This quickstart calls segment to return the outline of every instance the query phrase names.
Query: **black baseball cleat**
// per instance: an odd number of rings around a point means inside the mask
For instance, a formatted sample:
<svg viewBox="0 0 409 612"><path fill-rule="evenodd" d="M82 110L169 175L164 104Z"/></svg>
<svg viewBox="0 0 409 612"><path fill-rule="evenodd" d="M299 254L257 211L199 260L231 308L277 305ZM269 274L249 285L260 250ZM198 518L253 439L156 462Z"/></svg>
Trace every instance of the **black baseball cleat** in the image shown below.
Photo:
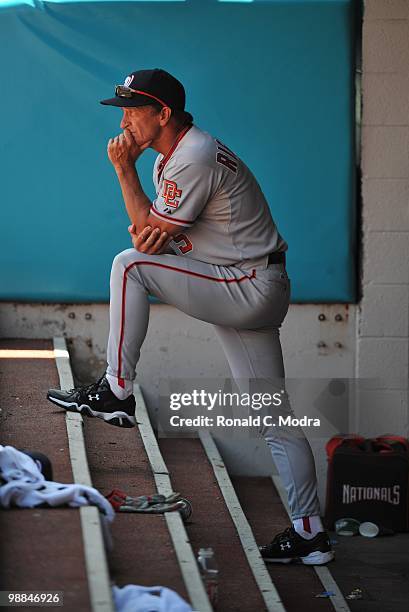
<svg viewBox="0 0 409 612"><path fill-rule="evenodd" d="M103 419L107 423L121 427L129 428L136 425L135 412L135 399L133 395L124 400L119 400L113 393L110 388L108 381L104 375L100 380L90 385L69 390L49 389L47 397L51 402L63 408L68 411L77 412L90 417L95 417Z"/></svg>
<svg viewBox="0 0 409 612"><path fill-rule="evenodd" d="M323 565L334 559L334 552L332 549L328 534L325 532L319 532L313 539L306 539L299 535L292 526L275 536L272 542L268 545L259 547L261 555L265 562L289 563L293 561L297 561L309 565Z"/></svg>

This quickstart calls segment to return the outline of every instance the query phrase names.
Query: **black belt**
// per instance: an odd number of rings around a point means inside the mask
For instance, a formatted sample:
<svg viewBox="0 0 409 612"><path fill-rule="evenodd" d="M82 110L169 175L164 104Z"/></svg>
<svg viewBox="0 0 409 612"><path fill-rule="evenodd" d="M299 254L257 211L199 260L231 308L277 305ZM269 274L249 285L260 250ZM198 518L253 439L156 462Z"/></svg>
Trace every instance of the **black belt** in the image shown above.
<svg viewBox="0 0 409 612"><path fill-rule="evenodd" d="M273 264L286 263L286 257L285 252L273 252L275 253L271 253L268 257L268 264Z"/></svg>

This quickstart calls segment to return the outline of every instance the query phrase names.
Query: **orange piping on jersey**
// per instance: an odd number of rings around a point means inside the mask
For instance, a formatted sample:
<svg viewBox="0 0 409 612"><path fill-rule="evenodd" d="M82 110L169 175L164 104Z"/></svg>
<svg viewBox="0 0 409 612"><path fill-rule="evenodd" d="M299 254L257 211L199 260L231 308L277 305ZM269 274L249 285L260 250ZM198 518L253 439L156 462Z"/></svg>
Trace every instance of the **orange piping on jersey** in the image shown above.
<svg viewBox="0 0 409 612"><path fill-rule="evenodd" d="M118 369L117 376L118 384L122 387L124 387L124 380L121 376L122 368L122 348L124 336L125 318L125 307L126 289L128 274L129 271L132 267L142 265L148 265L162 268L182 273L214 282L225 283L239 283L247 279L248 280L256 277L256 270L253 269L251 276L243 275L242 277L230 279L217 278L212 276L195 272L156 262L148 261L138 261L128 265L124 271L123 279L122 292L121 318L120 337L118 349Z"/></svg>
<svg viewBox="0 0 409 612"><path fill-rule="evenodd" d="M182 130L176 139L171 148L166 155L161 161L158 165L158 181L159 181L163 171L166 164L169 160L178 145L182 139L191 128L193 124L189 124L187 127Z"/></svg>
<svg viewBox="0 0 409 612"><path fill-rule="evenodd" d="M185 227L192 226L194 222L172 217L173 216L163 214L158 211L152 206L151 205L150 211L151 213L167 220L168 220L176 225L180 225Z"/></svg>

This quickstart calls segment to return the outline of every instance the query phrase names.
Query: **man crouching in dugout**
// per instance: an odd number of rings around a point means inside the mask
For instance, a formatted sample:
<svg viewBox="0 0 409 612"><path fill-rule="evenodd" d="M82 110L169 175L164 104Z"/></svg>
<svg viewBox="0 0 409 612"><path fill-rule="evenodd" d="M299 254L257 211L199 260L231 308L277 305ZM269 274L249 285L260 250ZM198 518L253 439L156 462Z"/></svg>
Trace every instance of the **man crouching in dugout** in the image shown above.
<svg viewBox="0 0 409 612"><path fill-rule="evenodd" d="M132 71L123 84L115 87L115 96L100 103L122 108L121 134L108 141L108 156L116 172L131 223L129 227L133 247L118 254L113 261L110 285L110 331L107 352L107 369L102 378L94 384L68 391L49 389L48 399L67 410L103 419L106 423L122 427L135 426L135 404L133 382L142 344L147 332L150 295L212 326L222 345L233 376L240 390L251 384L272 394L283 387L284 369L279 330L288 310L290 297L290 281L286 273L285 254L287 244L279 233L259 184L247 166L225 144L194 125L192 115L185 111L185 89L178 80L162 69ZM271 427L262 431L288 496L293 525L275 536L271 543L259 548L264 561L287 563L295 559L305 564L325 564L335 557L321 521L314 461L310 446L300 427ZM157 196L153 204L142 190L135 164L143 151L149 147L159 152L152 173ZM291 414L287 397L285 409Z"/></svg>

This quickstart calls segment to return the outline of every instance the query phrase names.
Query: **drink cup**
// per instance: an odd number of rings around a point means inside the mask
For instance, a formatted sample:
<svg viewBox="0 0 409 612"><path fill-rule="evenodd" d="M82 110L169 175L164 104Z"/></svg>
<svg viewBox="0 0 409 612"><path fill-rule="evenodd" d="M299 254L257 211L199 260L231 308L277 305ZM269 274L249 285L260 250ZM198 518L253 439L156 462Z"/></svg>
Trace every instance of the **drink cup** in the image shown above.
<svg viewBox="0 0 409 612"><path fill-rule="evenodd" d="M358 520L351 518L340 518L335 523L335 529L337 534L343 536L353 536L359 534L359 529L360 523Z"/></svg>

